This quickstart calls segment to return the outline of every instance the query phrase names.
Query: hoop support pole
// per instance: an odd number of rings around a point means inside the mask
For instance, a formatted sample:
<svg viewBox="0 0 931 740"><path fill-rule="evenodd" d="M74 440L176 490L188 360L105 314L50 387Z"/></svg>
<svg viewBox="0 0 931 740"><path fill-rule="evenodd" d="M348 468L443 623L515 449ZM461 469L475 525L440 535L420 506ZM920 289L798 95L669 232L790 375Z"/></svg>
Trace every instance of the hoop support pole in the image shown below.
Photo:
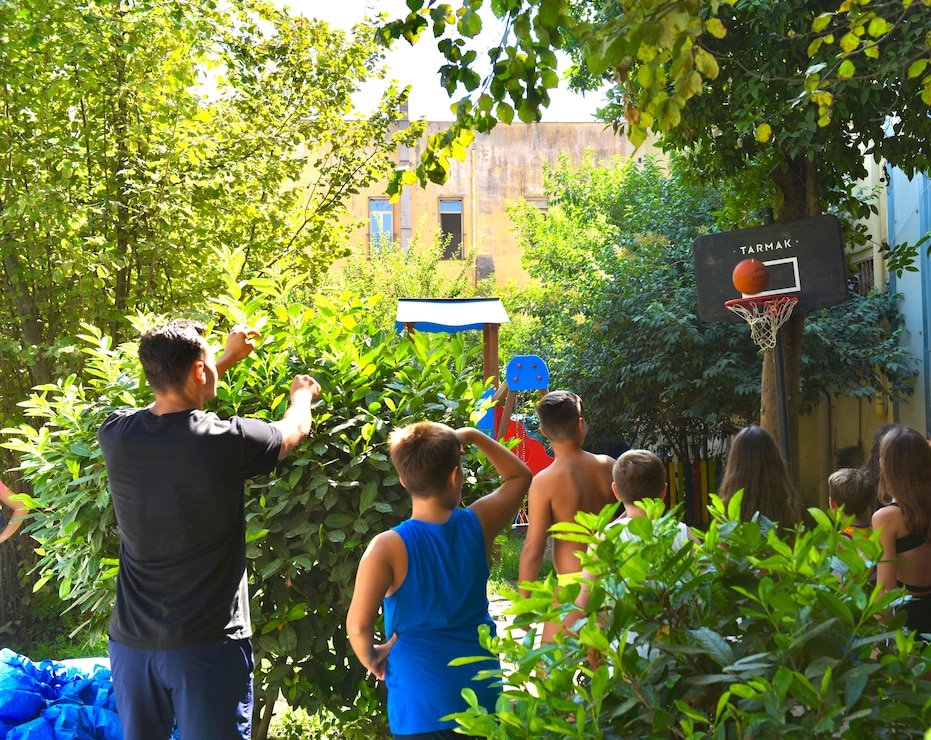
<svg viewBox="0 0 931 740"><path fill-rule="evenodd" d="M784 354L784 337L780 326L776 333L776 344L773 349L775 365L775 375L777 402L777 416L779 428L779 443L782 455L790 476L792 475L792 465L789 430L788 425L788 404L786 394L785 361Z"/></svg>

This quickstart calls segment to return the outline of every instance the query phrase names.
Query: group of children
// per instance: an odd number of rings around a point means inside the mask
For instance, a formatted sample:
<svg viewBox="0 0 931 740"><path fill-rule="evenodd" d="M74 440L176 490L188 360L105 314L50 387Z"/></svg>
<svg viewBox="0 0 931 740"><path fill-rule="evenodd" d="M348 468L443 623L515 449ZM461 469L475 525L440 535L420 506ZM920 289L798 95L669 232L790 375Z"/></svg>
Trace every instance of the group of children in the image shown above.
<svg viewBox="0 0 931 740"><path fill-rule="evenodd" d="M828 478L830 507L835 511L842 507L845 514L853 519L842 532L845 537L869 536L872 530L878 530L883 553L876 567L876 583L884 591L905 587L910 597L902 607L907 616L906 625L912 631L922 635L931 633L931 508L931 447L926 439L914 429L898 424L887 424L875 433L869 458L863 468L840 468Z"/></svg>
<svg viewBox="0 0 931 740"><path fill-rule="evenodd" d="M452 659L484 654L477 634L482 623L494 632L485 591L494 539L513 519L526 494L529 500L529 523L519 569L519 583L537 579L550 528L554 523L574 521L577 511L597 512L619 499L624 509L612 527L646 514L639 504L644 499L667 497L666 467L653 452L629 449L616 460L582 450L586 429L582 402L574 393L558 391L547 394L536 407L541 429L554 450L554 462L536 476L509 450L480 432L424 422L397 430L390 439L391 458L412 500L412 518L374 538L361 559L346 627L352 645L360 661L388 687L389 722L394 737L412 740L455 739L455 721L442 718L466 708L460 692L472 688L480 705L493 712L498 691L491 680L474 679L482 664L447 665ZM861 469L842 468L829 477L830 505L854 518L843 534L851 538L879 528L884 557L877 567L877 583L886 590L904 586L912 597L905 606L910 630L931 633L931 446L917 431L901 425L888 425L877 431L868 463ZM725 502L742 489L741 520L764 516L780 528L791 529L803 519L800 499L775 441L763 428L752 424L739 432L733 441L718 492ZM460 507L463 478L461 459L465 445L473 445L485 454L504 481L498 489L464 509ZM556 538L551 556L558 576L578 571L581 544ZM561 624L544 624L541 639L550 641ZM376 624L383 610L385 642L376 641ZM691 534L683 523L674 546L684 546ZM489 665L497 666L497 658L489 654Z"/></svg>

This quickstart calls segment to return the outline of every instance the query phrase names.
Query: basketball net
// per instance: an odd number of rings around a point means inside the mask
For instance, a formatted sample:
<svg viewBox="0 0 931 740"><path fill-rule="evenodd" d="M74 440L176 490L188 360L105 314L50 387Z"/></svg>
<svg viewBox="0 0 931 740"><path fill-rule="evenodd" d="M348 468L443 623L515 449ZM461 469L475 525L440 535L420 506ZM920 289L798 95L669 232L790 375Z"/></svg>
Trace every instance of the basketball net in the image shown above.
<svg viewBox="0 0 931 740"><path fill-rule="evenodd" d="M749 324L753 341L760 347L764 349L772 349L776 346L778 331L791 315L798 301L797 296L781 295L773 295L762 297L747 297L726 301L725 306L744 320Z"/></svg>

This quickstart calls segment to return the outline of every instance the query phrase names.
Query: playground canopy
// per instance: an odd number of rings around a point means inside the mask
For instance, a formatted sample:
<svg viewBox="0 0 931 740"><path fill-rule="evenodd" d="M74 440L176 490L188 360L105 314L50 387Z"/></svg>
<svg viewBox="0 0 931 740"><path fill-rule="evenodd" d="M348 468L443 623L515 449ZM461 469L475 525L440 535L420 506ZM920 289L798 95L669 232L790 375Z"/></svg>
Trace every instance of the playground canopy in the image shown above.
<svg viewBox="0 0 931 740"><path fill-rule="evenodd" d="M405 330L409 333L416 331L439 333L455 333L467 330L483 330L483 356L484 380L491 380L494 387L498 387L498 325L510 321L500 299L476 298L471 299L399 299L396 317L396 328L399 333Z"/></svg>
<svg viewBox="0 0 931 740"><path fill-rule="evenodd" d="M476 298L474 299L399 299L396 317L396 328L399 333L406 328L426 332L439 332L454 333L467 330L480 330L489 324L499 325L510 321L500 299Z"/></svg>

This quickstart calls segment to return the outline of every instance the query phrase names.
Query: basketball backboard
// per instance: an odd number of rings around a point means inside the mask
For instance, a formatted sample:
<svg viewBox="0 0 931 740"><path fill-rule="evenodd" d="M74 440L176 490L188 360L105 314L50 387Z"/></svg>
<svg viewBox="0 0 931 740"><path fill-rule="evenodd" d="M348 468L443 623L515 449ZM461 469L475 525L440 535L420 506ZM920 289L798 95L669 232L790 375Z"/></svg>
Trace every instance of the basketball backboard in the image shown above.
<svg viewBox="0 0 931 740"><path fill-rule="evenodd" d="M803 313L844 302L848 297L847 269L840 222L835 216L826 214L818 217L702 236L693 242L692 249L698 297L698 316L705 321L733 322L741 320L724 305L726 301L742 297L732 283L732 274L735 266L744 259L755 258L768 266L770 274L769 285L759 296L787 294L799 297L795 312Z"/></svg>

